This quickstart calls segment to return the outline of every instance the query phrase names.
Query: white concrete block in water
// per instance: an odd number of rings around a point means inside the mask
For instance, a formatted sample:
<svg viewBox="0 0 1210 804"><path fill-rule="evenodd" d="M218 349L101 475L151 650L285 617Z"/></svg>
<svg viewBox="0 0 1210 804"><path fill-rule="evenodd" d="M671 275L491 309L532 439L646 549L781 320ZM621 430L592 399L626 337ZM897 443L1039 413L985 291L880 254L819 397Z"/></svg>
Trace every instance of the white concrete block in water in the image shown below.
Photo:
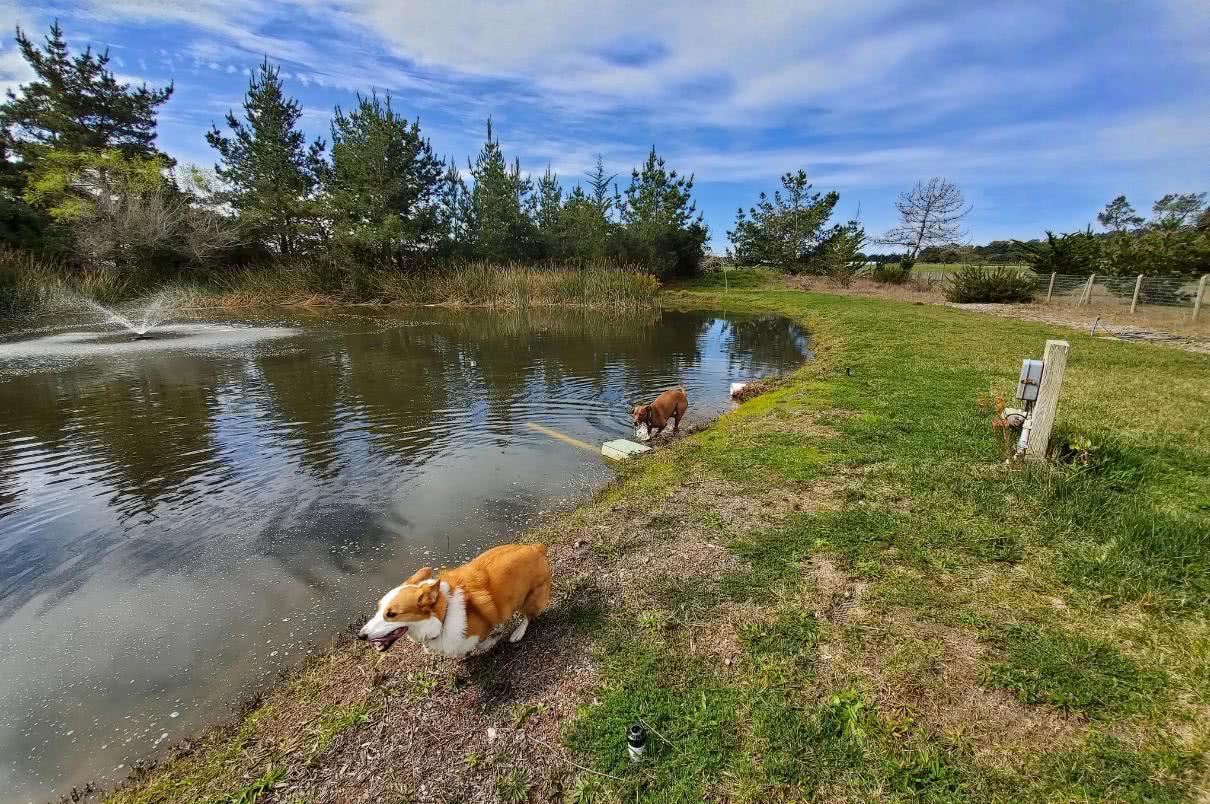
<svg viewBox="0 0 1210 804"><path fill-rule="evenodd" d="M640 444L624 439L617 439L603 444L601 452L606 457L618 460L623 460L640 454L650 450L651 447Z"/></svg>
<svg viewBox="0 0 1210 804"><path fill-rule="evenodd" d="M747 387L748 383L744 382L734 382L730 384L730 396L733 398L743 391L743 389Z"/></svg>

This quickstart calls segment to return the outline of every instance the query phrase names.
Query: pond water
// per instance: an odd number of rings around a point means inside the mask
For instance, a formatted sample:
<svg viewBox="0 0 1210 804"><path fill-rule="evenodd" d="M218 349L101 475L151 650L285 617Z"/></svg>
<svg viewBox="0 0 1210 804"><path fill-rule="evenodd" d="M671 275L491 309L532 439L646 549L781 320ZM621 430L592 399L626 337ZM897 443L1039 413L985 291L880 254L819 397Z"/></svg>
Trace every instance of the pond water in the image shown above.
<svg viewBox="0 0 1210 804"><path fill-rule="evenodd" d="M78 325L0 334L0 801L46 800L88 780L114 785L141 759L229 714L233 704L342 627L365 616L379 595L422 564L458 564L488 546L505 542L549 512L571 507L608 479L610 471L598 456L527 428L530 421L593 444L633 434L628 408L682 381L691 400L687 423L709 419L728 408L728 383L793 368L809 355L806 335L780 317L668 311L622 317L563 311L516 313L327 309L315 313L173 323L148 342Z"/></svg>

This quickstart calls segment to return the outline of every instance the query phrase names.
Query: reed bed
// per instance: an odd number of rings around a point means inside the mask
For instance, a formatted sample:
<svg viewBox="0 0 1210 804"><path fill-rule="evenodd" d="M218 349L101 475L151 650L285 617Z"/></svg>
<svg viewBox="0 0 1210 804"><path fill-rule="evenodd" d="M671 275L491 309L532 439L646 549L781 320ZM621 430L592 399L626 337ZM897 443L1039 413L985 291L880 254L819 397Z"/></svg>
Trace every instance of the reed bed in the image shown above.
<svg viewBox="0 0 1210 804"><path fill-rule="evenodd" d="M78 294L106 303L118 302L171 286L180 307L246 307L276 305L317 306L351 304L417 305L514 309L537 307L573 307L616 310L642 310L656 307L660 281L638 267L608 261L584 265L467 262L404 271L321 258L265 267L253 267L156 277L106 268L81 268L12 251L0 253L0 316L14 317L54 308L59 297Z"/></svg>
<svg viewBox="0 0 1210 804"><path fill-rule="evenodd" d="M553 266L500 265L477 262L422 273L396 274L388 276L382 286L383 296L396 303L511 308L549 306L568 306L621 309L638 309L655 306L660 285L654 276L634 268L608 264L584 268Z"/></svg>

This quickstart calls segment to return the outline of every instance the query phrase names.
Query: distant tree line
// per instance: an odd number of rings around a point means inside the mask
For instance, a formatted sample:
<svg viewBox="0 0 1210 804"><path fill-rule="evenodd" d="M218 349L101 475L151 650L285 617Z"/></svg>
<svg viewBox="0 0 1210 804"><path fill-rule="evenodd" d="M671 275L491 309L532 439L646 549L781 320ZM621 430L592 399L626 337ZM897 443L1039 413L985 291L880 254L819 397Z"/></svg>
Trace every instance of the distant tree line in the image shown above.
<svg viewBox="0 0 1210 804"><path fill-rule="evenodd" d="M505 156L489 117L483 147L464 165L438 157L417 121L398 112L390 95L358 95L350 108L336 107L330 123L330 139L307 142L299 126L303 107L286 93L278 68L265 61L252 73L242 107L204 135L217 156L214 170L178 166L156 147L157 112L173 96L173 85L157 89L122 84L109 68L109 53L72 53L57 21L39 44L17 29L17 46L36 76L0 104L0 244L128 270L159 270L326 258L415 270L448 260L534 261L557 260L584 265L609 258L639 265L663 277L699 270L709 232L693 201L693 179L669 168L654 148L620 187L599 157L584 181L568 190L549 168L536 180Z"/></svg>
<svg viewBox="0 0 1210 804"><path fill-rule="evenodd" d="M1037 272L1078 275L1133 276L1137 275L1187 277L1210 273L1210 209L1206 205L1206 193L1169 193L1153 203L1150 218L1140 216L1124 195L1113 198L1097 216L1099 231L1090 226L1083 230L1067 233L1046 232L1043 238L1028 240L998 240L975 246L953 243L922 248L917 256L920 262L950 264L989 263L1025 263ZM889 262L901 258L896 254L878 254L867 257L872 262Z"/></svg>

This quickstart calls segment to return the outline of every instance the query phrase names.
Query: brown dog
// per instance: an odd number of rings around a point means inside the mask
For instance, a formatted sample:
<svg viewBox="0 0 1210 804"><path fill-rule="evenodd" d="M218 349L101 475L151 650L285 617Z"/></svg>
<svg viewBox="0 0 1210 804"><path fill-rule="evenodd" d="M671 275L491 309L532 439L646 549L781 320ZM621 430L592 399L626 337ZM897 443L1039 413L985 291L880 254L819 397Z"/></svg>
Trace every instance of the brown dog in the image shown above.
<svg viewBox="0 0 1210 804"><path fill-rule="evenodd" d="M634 426L646 423L649 435L657 435L661 433L671 418L674 423L673 434L679 430L679 422L687 410L688 404L685 388L681 386L676 389L669 390L662 393L650 404L633 407Z"/></svg>

